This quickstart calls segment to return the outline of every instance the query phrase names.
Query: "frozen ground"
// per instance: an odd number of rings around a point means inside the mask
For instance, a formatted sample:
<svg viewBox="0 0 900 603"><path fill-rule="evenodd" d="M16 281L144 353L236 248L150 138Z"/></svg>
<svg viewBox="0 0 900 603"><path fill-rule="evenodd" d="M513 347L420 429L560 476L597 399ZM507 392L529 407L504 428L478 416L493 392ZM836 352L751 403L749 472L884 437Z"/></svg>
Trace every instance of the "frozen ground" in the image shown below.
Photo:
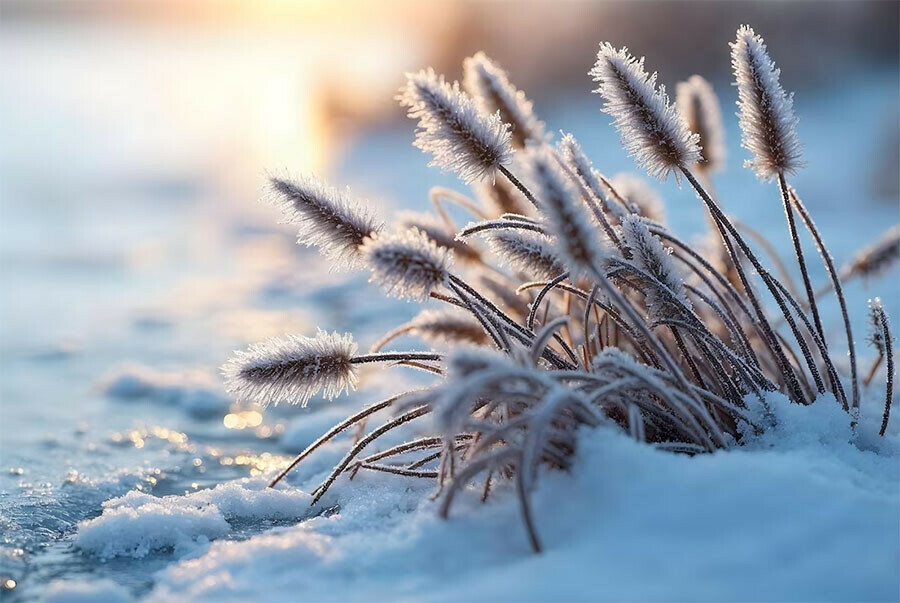
<svg viewBox="0 0 900 603"><path fill-rule="evenodd" d="M100 145L84 148L65 114L47 123L58 130L49 178L43 171L44 142L27 138L29 122L53 112L36 102L0 108L0 256L4 294L0 300L2 451L0 482L0 574L18 584L3 600L167 600L395 598L449 600L502 599L890 600L900 597L898 421L885 441L872 436L881 389L872 390L859 434L849 434L845 417L826 399L809 408L781 407L783 429L738 451L694 459L657 452L602 429L585 433L573 473L546 476L536 499L547 553L530 555L515 505L501 493L482 509L473 498L456 509L448 523L437 519L421 484L394 477L363 476L340 484L319 506L309 509L304 492L345 450L346 438L322 449L291 480L292 489L263 492L263 478L345 413L410 379L402 373L368 375L371 390L343 400L266 411L234 405L222 395L215 369L233 349L273 333L352 329L364 346L417 308L383 299L360 275L329 275L314 253L294 246L290 232L273 226L277 212L259 208L251 197L235 199L190 172L146 170L146 158L120 156ZM896 199L879 201L869 184L886 128L897 108L897 74L871 74L838 93L798 92L797 105L809 165L793 181L813 212L839 263L900 218ZM426 159L410 146L412 124L370 133L345 151L334 177L386 202L379 209L424 208L430 184L456 184L425 165ZM715 183L727 208L788 249L777 193L741 169L734 120L728 120L731 169ZM632 169L585 82L585 94L537 106L551 126L573 131L605 172ZM900 292L895 273L877 281L848 287L859 341L863 340L865 299L879 293L893 317L900 317ZM698 232L703 223L697 199L664 184L669 222L681 233ZM67 189L91 166L109 162L131 177L130 183ZM824 316L828 332L840 333L839 315L831 302Z"/></svg>

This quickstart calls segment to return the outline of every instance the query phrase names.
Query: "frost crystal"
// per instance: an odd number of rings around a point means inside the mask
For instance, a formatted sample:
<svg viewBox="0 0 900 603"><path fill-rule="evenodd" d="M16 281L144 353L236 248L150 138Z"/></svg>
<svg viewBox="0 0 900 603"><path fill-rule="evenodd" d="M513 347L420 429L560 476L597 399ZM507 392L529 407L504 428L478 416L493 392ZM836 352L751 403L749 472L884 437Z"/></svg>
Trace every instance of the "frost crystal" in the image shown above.
<svg viewBox="0 0 900 603"><path fill-rule="evenodd" d="M351 361L358 348L350 334L340 335L319 330L315 337L289 335L274 338L250 346L247 351L238 351L222 368L227 390L241 399L251 400L263 405L285 402L305 406L312 397L321 391L326 399L332 399L356 386L358 379Z"/></svg>
<svg viewBox="0 0 900 603"><path fill-rule="evenodd" d="M422 301L428 298L431 292L446 280L452 256L448 250L439 246L423 232L414 228L395 233L377 235L365 242L362 252L372 273L371 281L379 283L386 293L401 298Z"/></svg>
<svg viewBox="0 0 900 603"><path fill-rule="evenodd" d="M691 309L691 303L687 295L682 278L675 266L670 254L659 239L650 232L643 218L635 215L631 215L622 220L622 230L625 242L632 252L632 264L652 276L669 291L663 290L650 284L644 290L647 306L656 317L671 316L674 310L676 314L680 311L673 303L673 299L686 308Z"/></svg>
<svg viewBox="0 0 900 603"><path fill-rule="evenodd" d="M869 300L868 304L869 308L869 323L870 327L868 340L882 356L886 353L887 342L885 340L885 335L882 321L882 317L885 313L881 299L877 297ZM892 340L889 345L894 345Z"/></svg>
<svg viewBox="0 0 900 603"><path fill-rule="evenodd" d="M397 98L402 106L407 107L409 117L419 120L415 146L433 155L434 159L431 164L457 173L461 179L467 183L480 180L492 175L497 168L511 161L513 152L510 144L511 134L498 113L491 115L481 113L473 99L460 90L457 81L451 85L429 68L414 74L408 74L408 81Z"/></svg>
<svg viewBox="0 0 900 603"><path fill-rule="evenodd" d="M532 103L524 93L511 84L505 71L481 51L464 60L464 74L463 85L466 91L475 98L486 115L498 112L503 122L511 126L512 142L517 148L524 148L527 141L544 142L547 138L543 123L535 116Z"/></svg>
<svg viewBox="0 0 900 603"><path fill-rule="evenodd" d="M880 274L886 270L900 258L900 225L895 225L889 229L873 244L860 251L843 270L842 278L848 278L853 275L860 274L871 277Z"/></svg>
<svg viewBox="0 0 900 603"><path fill-rule="evenodd" d="M583 151L580 145L572 134L564 133L557 146L566 165L573 173L577 175L583 186L595 194L603 205L604 209L610 213L617 221L629 212L619 203L609 198L602 183L600 174L593 166L590 160Z"/></svg>
<svg viewBox="0 0 900 603"><path fill-rule="evenodd" d="M289 223L299 225L298 243L318 247L325 256L334 261L336 266L351 268L358 266L360 258L359 248L365 239L380 230L381 225L350 198L349 191L342 192L313 178L290 179L281 177L271 177L269 184L269 195L273 202L281 208Z"/></svg>
<svg viewBox="0 0 900 603"><path fill-rule="evenodd" d="M533 190L547 219L547 224L556 250L560 257L564 258L569 268L578 271L592 272L597 269L597 263L605 254L592 222L587 216L580 198L565 175L561 172L551 149L543 148L530 152L529 168Z"/></svg>
<svg viewBox="0 0 900 603"><path fill-rule="evenodd" d="M779 82L780 71L769 56L763 40L747 25L738 29L736 41L730 44L733 70L738 89L739 122L742 132L742 145L753 154L754 158L745 162L745 166L752 168L761 180L771 180L783 173L795 171L800 165L800 148L795 129L797 121L793 111L792 95L786 94Z"/></svg>
<svg viewBox="0 0 900 603"><path fill-rule="evenodd" d="M652 176L662 180L678 168L690 165L699 160L698 137L689 131L666 95L664 86L656 86L656 72L649 76L644 69L643 58L637 59L629 54L626 48L617 51L610 43L603 43L600 47L597 60L590 74L599 86L594 92L599 94L606 100L603 111L612 116L621 136L622 142L629 155Z"/></svg>
<svg viewBox="0 0 900 603"><path fill-rule="evenodd" d="M434 215L422 212L404 211L397 214L397 224L404 228L415 228L422 232L426 235L440 247L451 250L455 258L470 261L477 261L480 257L476 249L455 238L455 233L450 233L446 224Z"/></svg>
<svg viewBox="0 0 900 603"><path fill-rule="evenodd" d="M699 144L701 148L701 157L699 164L703 169L709 172L720 171L724 166L725 155L724 134L719 101L710 83L699 75L693 75L687 81L679 83L676 88L676 108L690 131L699 136Z"/></svg>

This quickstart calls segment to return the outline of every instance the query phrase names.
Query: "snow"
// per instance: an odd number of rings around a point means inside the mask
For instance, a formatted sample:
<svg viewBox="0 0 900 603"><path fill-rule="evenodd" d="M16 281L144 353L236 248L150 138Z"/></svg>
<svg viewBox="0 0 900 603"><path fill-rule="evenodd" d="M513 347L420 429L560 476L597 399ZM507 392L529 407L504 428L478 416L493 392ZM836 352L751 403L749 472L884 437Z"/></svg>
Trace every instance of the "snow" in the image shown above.
<svg viewBox="0 0 900 603"><path fill-rule="evenodd" d="M45 603L125 603L133 600L126 589L107 579L86 581L80 580L56 580L50 584L47 591L41 600Z"/></svg>
<svg viewBox="0 0 900 603"><path fill-rule="evenodd" d="M194 415L201 416L215 415L227 410L231 401L224 395L221 384L205 371L187 372L162 372L142 365L126 364L115 369L101 381L100 388L108 396L122 400L147 399L161 403L177 406Z"/></svg>
<svg viewBox="0 0 900 603"><path fill-rule="evenodd" d="M265 481L244 479L222 484L211 490L203 490L183 496L158 497L137 491L103 502L103 513L98 518L79 523L76 544L83 552L105 559L122 556L126 557L141 558L154 551L171 550L182 555L206 545L210 540L226 536L230 530L229 520L298 519L309 513L309 496L296 490L286 491L265 488Z"/></svg>
<svg viewBox="0 0 900 603"><path fill-rule="evenodd" d="M100 517L81 524L75 542L82 551L104 559L122 556L140 559L155 551L173 549L178 553L206 544L211 539L227 535L229 526L220 513L212 507L196 507L160 502L145 502L139 506L119 506L106 509Z"/></svg>
<svg viewBox="0 0 900 603"><path fill-rule="evenodd" d="M316 325L353 331L366 345L419 309L379 296L363 275L329 275L316 254L294 245L292 229L276 230L277 212L254 203L258 172L272 164L255 155L239 157L240 169L210 171L207 152L194 164L167 155L166 169L131 154L109 153L122 144L83 145L99 122L68 118L61 110L74 87L53 88L52 100L30 86L14 85L24 95L22 124L46 123L55 140L75 141L46 178L43 137L9 136L17 163L4 165L3 223L5 268L13 295L4 298L3 469L0 479L1 574L17 579L17 590L3 600L127 600L129 596L169 600L413 599L417 600L664 599L898 600L898 495L900 410L895 409L887 438L878 437L884 393L884 368L874 380L854 436L845 415L827 404L804 407L775 404L778 424L742 449L694 458L661 453L603 429L583 433L578 461L570 473L543 474L534 503L545 554L531 554L512 493L501 489L483 506L475 492L460 496L448 522L435 514L430 481L362 473L352 483L342 477L318 507L309 508L308 493L351 445L352 429L311 455L276 491L262 491L264 481L228 481L251 472L251 466L217 462L267 452L294 455L351 411L398 391L405 369L363 372L367 390L346 399L266 410L263 426L271 436L224 428L220 417L230 405L214 372L231 350L274 334L311 332ZM856 73L827 89L798 91L799 128L808 164L792 181L808 203L839 265L898 219L897 200L873 192L879 180L896 181L896 169L872 173L892 148L887 124L896 113L896 71ZM459 186L455 177L427 167L424 155L410 145L412 123L367 132L340 153L332 178L378 201L379 209L422 208L431 185ZM725 120L731 165L716 181L725 209L765 233L782 252L791 252L776 188L759 186L750 170L740 170L739 135L734 117ZM538 107L548 123L574 132L604 173L635 169L585 88ZM846 289L863 370L873 358L863 343L866 298L880 294L894 317L900 301L894 272L869 282L853 281ZM20 44L6 36L22 74L42 73L76 50L53 30ZM672 230L687 236L704 228L703 212L691 190L662 187ZM829 339L844 348L840 314L832 296L821 309ZM139 363L103 382L104 400L86 385L125 358ZM141 433L164 427L179 437L110 440L109 433L134 428ZM253 180L249 187L220 186L221 173ZM204 377L160 369L181 366L209 366ZM724 107L733 106L734 90L717 82ZM218 420L194 421L194 408L218 414ZM78 59L62 74L83 80ZM817 285L828 279L815 261L810 268ZM221 484L183 497L162 495ZM125 492L134 488L151 489L156 496ZM169 53L169 38L151 42ZM371 383L380 379L386 389L373 394ZM129 108L137 97L131 92L121 98ZM399 429L382 446L400 442ZM279 151L274 165L292 162ZM186 191L165 192L184 181ZM104 167L92 176L84 165ZM857 119L843 119L851 106Z"/></svg>
<svg viewBox="0 0 900 603"><path fill-rule="evenodd" d="M889 600L900 594L900 479L897 428L884 438L877 454L849 428L849 417L830 396L804 408L773 394L769 399L776 426L738 449L693 457L661 452L606 427L582 432L576 465L570 473L545 472L534 500L534 511L546 551L538 556L530 552L512 492L503 487L483 506L474 491L462 497L447 521L439 519L428 496L431 486L412 479L367 474L339 481L333 493L338 512L318 515L292 526L273 529L244 541L215 541L205 553L162 570L150 600L244 600L265 595L268 600L369 600L411 598L433 600ZM254 495L231 483L206 493L168 498L170 507L184 509L206 499L228 515L226 500L237 499L241 509ZM107 506L110 510L140 504L148 495L129 495ZM877 421L881 408L867 404L860 425ZM273 514L280 505L258 505L256 518ZM298 489L274 490L273 496L306 497Z"/></svg>

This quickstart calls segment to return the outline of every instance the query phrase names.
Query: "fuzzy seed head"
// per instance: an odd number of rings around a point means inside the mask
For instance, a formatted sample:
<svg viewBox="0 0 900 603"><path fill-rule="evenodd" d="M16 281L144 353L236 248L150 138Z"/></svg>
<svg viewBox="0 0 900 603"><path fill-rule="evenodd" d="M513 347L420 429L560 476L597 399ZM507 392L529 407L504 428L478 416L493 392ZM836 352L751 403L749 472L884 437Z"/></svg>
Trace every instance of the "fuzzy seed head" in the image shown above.
<svg viewBox="0 0 900 603"><path fill-rule="evenodd" d="M507 73L496 63L481 51L466 59L463 64L464 72L463 87L476 101L485 114L499 113L502 121L511 126L512 143L515 147L523 149L528 141L543 142L548 138L543 124L534 114L532 102L509 81Z"/></svg>
<svg viewBox="0 0 900 603"><path fill-rule="evenodd" d="M319 330L315 337L288 335L252 345L245 351L239 351L221 368L226 382L226 389L240 399L253 401L264 406L281 402L306 406L309 400L320 392L329 400L356 386L358 378L351 360L356 353L357 347L350 334L340 335Z"/></svg>
<svg viewBox="0 0 900 603"><path fill-rule="evenodd" d="M381 230L382 225L376 220L351 197L349 189L341 191L314 178L307 177L294 179L274 175L269 181L266 197L284 213L286 223L298 225L297 243L312 247L318 247L322 254L333 262L332 268L352 269L359 266L360 257L359 248L366 239Z"/></svg>
<svg viewBox="0 0 900 603"><path fill-rule="evenodd" d="M574 136L570 133L563 133L562 137L557 144L558 149L565 163L579 178L587 189L593 190L600 197L602 189L601 183L594 169L591 161L584 152Z"/></svg>
<svg viewBox="0 0 900 603"><path fill-rule="evenodd" d="M469 245L465 241L457 240L454 233L450 233L446 224L434 215L426 213L409 211L399 212L397 217L399 226L406 229L415 228L422 232L438 246L452 251L455 258L466 261L477 261L480 257L476 249Z"/></svg>
<svg viewBox="0 0 900 603"><path fill-rule="evenodd" d="M599 94L606 100L602 110L612 116L626 150L649 175L664 180L671 171L678 177L678 168L685 167L697 162L700 157L698 137L690 132L669 100L663 85L656 86L657 73L649 74L644 70L644 58L637 59L629 54L626 47L617 51L609 42L600 45L596 63L590 73L599 86L594 92Z"/></svg>
<svg viewBox="0 0 900 603"><path fill-rule="evenodd" d="M698 163L698 167L708 172L720 171L724 166L725 157L724 130L722 123L720 104L711 84L700 75L693 75L687 81L679 83L676 88L676 108L689 130L698 136L701 149L701 157Z"/></svg>
<svg viewBox="0 0 900 603"><path fill-rule="evenodd" d="M682 276L678 271L671 257L671 250L664 247L660 239L651 233L644 219L632 214L623 219L621 226L624 240L632 252L632 263L638 268L652 276L669 291L664 290L649 282L644 290L647 307L655 317L665 317L680 314L683 308L691 309L691 303L687 295ZM683 307L679 308L673 301Z"/></svg>
<svg viewBox="0 0 900 603"><path fill-rule="evenodd" d="M380 234L366 241L361 251L372 274L370 281L378 283L387 294L403 299L422 301L428 298L432 291L446 281L452 257L451 253L445 248L440 247L424 233L415 228L393 233Z"/></svg>
<svg viewBox="0 0 900 603"><path fill-rule="evenodd" d="M505 264L517 272L522 272L532 278L542 280L550 280L564 273L566 269L554 250L553 242L547 237L536 232L524 230L489 230L484 233L489 242L491 251Z"/></svg>
<svg viewBox="0 0 900 603"><path fill-rule="evenodd" d="M358 266L361 258L359 250L365 239L378 232L382 226L350 196L349 191L340 191L313 178L290 179L285 177L270 177L267 196L275 204L279 206L286 217L286 222L299 226L298 244L318 247L322 254L334 262L332 267L350 269Z"/></svg>
<svg viewBox="0 0 900 603"><path fill-rule="evenodd" d="M546 147L529 152L529 173L533 191L546 218L547 226L557 254L569 269L575 272L592 272L597 269L606 252L597 234L593 221L587 216L582 200L567 177L560 170L552 150Z"/></svg>
<svg viewBox="0 0 900 603"><path fill-rule="evenodd" d="M793 112L793 98L784 91L779 81L780 71L769 56L763 40L748 26L743 26L737 30L736 42L730 44L733 70L738 90L739 121L742 132L742 146L752 153L753 159L746 161L745 166L754 170L758 178L765 181L771 180L781 174L794 172L800 165L801 151L795 128L798 121Z"/></svg>
<svg viewBox="0 0 900 603"><path fill-rule="evenodd" d="M431 153L434 158L430 165L456 172L464 182L469 183L491 177L499 166L507 164L512 160L511 134L498 113L486 114L480 111L473 99L460 90L457 81L451 85L429 68L407 76L407 83L397 98L402 106L407 108L409 117L418 120L418 128L414 145L423 151Z"/></svg>
<svg viewBox="0 0 900 603"><path fill-rule="evenodd" d="M855 275L860 274L867 277L872 277L882 274L900 259L900 224L893 226L887 231L872 245L860 251L843 271L843 279Z"/></svg>
<svg viewBox="0 0 900 603"><path fill-rule="evenodd" d="M623 205L608 195L606 189L602 183L601 176L583 150L573 135L569 133L564 133L557 146L564 163L578 178L583 186L597 197L604 212L608 214L616 221L620 220L628 211Z"/></svg>

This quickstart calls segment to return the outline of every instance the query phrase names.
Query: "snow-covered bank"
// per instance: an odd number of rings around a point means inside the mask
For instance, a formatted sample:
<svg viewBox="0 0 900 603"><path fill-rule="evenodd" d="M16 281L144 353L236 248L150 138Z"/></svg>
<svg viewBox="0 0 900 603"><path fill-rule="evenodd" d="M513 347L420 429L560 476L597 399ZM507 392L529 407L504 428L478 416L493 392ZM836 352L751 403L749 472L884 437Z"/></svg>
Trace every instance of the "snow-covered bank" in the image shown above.
<svg viewBox="0 0 900 603"><path fill-rule="evenodd" d="M80 524L76 544L82 551L105 559L121 556L141 558L154 551L174 550L178 554L192 552L199 546L205 546L210 540L226 536L230 530L228 520L267 520L298 519L309 514L309 496L297 490L285 491L265 488L265 481L244 479L220 485L213 489L195 492L188 495L159 497L135 491L103 503L103 513L98 517Z"/></svg>
<svg viewBox="0 0 900 603"><path fill-rule="evenodd" d="M877 403L865 405L858 436L850 430L848 416L833 399L823 398L808 408L790 404L774 396L777 428L735 450L691 457L658 451L607 428L584 431L573 472L547 473L535 498L535 515L547 550L538 556L530 553L514 496L501 490L483 506L474 492L462 498L448 521L440 520L427 496L432 483L402 477L361 474L353 481L341 479L328 506L339 504L338 512L319 514L293 526L276 528L244 541L213 542L205 552L160 572L151 600L375 600L406 598L424 600L895 600L900 592L900 463L898 429L878 441L865 435L880 413ZM259 481L227 484L210 491L160 499L136 492L108 502L101 517L80 527L78 545L96 551L133 549L153 534L176 532L195 540L219 536L227 525L215 525L212 535L189 514L204 512L219 519L309 517L308 496L295 488L261 492ZM319 474L301 478L303 489L313 485Z"/></svg>

